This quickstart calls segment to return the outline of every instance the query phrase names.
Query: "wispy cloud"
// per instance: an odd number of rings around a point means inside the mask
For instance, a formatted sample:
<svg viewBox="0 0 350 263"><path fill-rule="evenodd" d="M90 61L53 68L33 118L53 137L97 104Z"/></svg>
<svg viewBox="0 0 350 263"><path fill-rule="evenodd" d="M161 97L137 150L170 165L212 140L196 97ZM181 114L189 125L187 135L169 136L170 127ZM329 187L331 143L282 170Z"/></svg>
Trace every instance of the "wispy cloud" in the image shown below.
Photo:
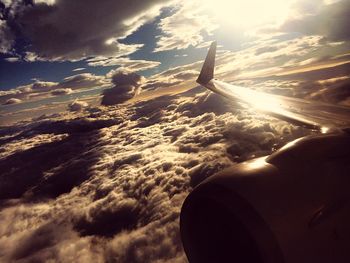
<svg viewBox="0 0 350 263"><path fill-rule="evenodd" d="M134 71L136 72L154 68L160 65L161 63L157 61L141 60L133 60L126 57L111 57L109 58L101 57L91 59L87 60L89 66L120 66L122 69L130 71Z"/></svg>
<svg viewBox="0 0 350 263"><path fill-rule="evenodd" d="M211 34L213 30L217 28L210 17L204 13L201 7L200 1L184 1L179 5L172 15L162 19L159 24L159 28L162 30L162 34L159 38L157 42L156 52L178 49L184 49L190 46L197 46L203 42L203 33Z"/></svg>
<svg viewBox="0 0 350 263"><path fill-rule="evenodd" d="M82 71L86 69L84 68L76 68L71 71L75 72L78 71Z"/></svg>

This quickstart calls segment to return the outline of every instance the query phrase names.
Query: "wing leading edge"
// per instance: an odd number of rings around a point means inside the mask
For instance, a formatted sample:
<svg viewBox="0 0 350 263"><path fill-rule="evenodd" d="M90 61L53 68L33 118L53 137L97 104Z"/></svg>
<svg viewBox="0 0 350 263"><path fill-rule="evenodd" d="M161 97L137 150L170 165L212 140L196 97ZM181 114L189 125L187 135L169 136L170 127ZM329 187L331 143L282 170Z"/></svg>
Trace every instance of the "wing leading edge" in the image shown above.
<svg viewBox="0 0 350 263"><path fill-rule="evenodd" d="M300 125L308 128L321 130L323 133L330 129L342 129L350 127L350 108L341 106L317 102L266 93L243 87L230 84L214 79L216 49L217 43L213 42L210 47L201 71L197 80L198 83L212 91L230 99L238 100L246 104L250 107L270 115L297 125Z"/></svg>

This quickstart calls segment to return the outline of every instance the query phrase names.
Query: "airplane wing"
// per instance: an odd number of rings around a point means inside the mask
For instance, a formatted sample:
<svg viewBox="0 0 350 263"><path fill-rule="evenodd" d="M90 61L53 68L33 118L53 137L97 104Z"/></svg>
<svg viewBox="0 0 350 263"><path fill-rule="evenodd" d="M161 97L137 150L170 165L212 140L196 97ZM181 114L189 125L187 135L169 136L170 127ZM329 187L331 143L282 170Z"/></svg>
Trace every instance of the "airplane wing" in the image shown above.
<svg viewBox="0 0 350 263"><path fill-rule="evenodd" d="M213 42L211 45L199 76L196 82L208 89L225 97L231 99L239 100L250 107L270 115L297 125L319 130L324 133L330 130L350 128L350 108L336 105L283 96L266 93L243 87L227 83L214 79L214 73L216 50L216 42Z"/></svg>
<svg viewBox="0 0 350 263"><path fill-rule="evenodd" d="M343 107L269 94L230 84L214 79L214 70L216 46L215 41L210 48L197 82L212 91L230 99L239 100L250 107L285 120L314 129L320 129L324 134L315 134L292 141L269 156L260 157L242 163L236 164L207 178L194 188L183 203L180 216L180 228L182 244L189 262L235 262L280 263L311 262L325 263L334 262L341 263L350 262L349 246L350 242L350 179L349 175L350 165L350 109Z"/></svg>

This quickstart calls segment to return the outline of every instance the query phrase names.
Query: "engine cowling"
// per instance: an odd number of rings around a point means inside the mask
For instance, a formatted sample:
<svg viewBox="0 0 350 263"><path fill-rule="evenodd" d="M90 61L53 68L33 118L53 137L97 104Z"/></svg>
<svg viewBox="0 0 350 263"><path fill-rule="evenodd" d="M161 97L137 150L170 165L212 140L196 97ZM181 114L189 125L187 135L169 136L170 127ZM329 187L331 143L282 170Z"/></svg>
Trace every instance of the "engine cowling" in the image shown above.
<svg viewBox="0 0 350 263"><path fill-rule="evenodd" d="M345 133L306 137L292 142L270 156L256 159L236 165L207 179L193 190L183 204L180 220L181 235L185 252L190 262L253 262L260 263L322 262L350 262L350 135Z"/></svg>

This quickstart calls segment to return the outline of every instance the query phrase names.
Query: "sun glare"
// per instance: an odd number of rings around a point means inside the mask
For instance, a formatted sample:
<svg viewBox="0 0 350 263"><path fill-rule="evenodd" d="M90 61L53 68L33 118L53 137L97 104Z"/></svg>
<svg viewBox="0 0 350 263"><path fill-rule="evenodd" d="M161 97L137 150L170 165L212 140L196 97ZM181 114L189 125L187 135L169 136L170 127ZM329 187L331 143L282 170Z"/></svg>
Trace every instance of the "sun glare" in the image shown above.
<svg viewBox="0 0 350 263"><path fill-rule="evenodd" d="M254 108L261 111L270 112L280 112L280 113L284 112L284 110L282 106L282 101L275 97L264 93L242 87L236 86L234 86L234 89L232 89L231 93L234 93L244 101L248 102L249 104L254 106Z"/></svg>
<svg viewBox="0 0 350 263"><path fill-rule="evenodd" d="M287 16L291 0L264 0L266 1L258 0L235 0L231 1L225 0L218 0L214 1L210 0L206 0L205 3L206 8L214 15L216 19L226 25L247 29L266 23L279 23Z"/></svg>

